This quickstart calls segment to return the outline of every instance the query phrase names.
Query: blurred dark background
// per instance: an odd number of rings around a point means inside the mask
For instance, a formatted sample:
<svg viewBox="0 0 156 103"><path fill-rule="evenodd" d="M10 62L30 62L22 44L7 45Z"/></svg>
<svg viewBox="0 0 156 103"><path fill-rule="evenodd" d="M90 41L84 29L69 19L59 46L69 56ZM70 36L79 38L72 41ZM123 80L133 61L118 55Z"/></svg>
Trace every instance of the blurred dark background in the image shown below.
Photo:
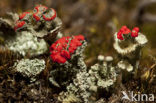
<svg viewBox="0 0 156 103"><path fill-rule="evenodd" d="M86 57L88 61L93 58L100 54L107 55L114 55L113 42L113 35L121 26L126 25L131 29L135 26L139 27L141 32L146 35L149 41L147 45L146 49L144 49L144 54L149 54L155 56L156 56L156 0L0 0L0 15L1 17L5 17L7 12L15 12L20 13L26 11L32 10L36 4L42 4L52 8L56 9L58 17L62 19L63 23L62 32L66 35L75 35L82 34L87 38L88 42L88 46L85 51Z"/></svg>

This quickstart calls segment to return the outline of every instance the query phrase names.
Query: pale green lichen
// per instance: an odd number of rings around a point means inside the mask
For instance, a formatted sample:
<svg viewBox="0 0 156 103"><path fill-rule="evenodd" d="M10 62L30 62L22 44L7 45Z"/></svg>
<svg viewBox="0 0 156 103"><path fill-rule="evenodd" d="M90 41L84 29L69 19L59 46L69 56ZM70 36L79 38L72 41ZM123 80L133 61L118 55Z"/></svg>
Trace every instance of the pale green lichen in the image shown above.
<svg viewBox="0 0 156 103"><path fill-rule="evenodd" d="M37 76L45 69L45 61L41 59L35 59L29 60L31 59L23 59L19 61L17 61L14 65L15 69L16 70L14 71L19 73L24 77L30 78L31 82L35 81Z"/></svg>
<svg viewBox="0 0 156 103"><path fill-rule="evenodd" d="M114 84L116 80L116 76L117 76L115 72L115 68L113 67L111 63L104 62L103 64L96 64L93 66L91 68L87 73L87 70L85 69L81 70L76 76L76 77L73 81L68 87L67 85L67 92L62 92L58 98L61 102L66 103L73 103L69 101L71 100L69 99L68 101L68 96L74 95L75 98L76 96L75 103L94 103L99 100L98 99L97 96L100 91L98 90L109 90L110 87L114 86ZM76 100L78 100L77 102Z"/></svg>
<svg viewBox="0 0 156 103"><path fill-rule="evenodd" d="M46 42L42 39L39 39L39 40L35 37L29 32L24 31L24 32L17 33L16 35L8 40L6 40L6 46L11 50L15 52L17 52L24 56L27 55L34 56L44 54L48 49Z"/></svg>
<svg viewBox="0 0 156 103"><path fill-rule="evenodd" d="M126 61L120 61L120 63L119 61L117 65L118 67L119 68L123 70L128 70L126 71L131 72L133 70L133 66L129 63Z"/></svg>

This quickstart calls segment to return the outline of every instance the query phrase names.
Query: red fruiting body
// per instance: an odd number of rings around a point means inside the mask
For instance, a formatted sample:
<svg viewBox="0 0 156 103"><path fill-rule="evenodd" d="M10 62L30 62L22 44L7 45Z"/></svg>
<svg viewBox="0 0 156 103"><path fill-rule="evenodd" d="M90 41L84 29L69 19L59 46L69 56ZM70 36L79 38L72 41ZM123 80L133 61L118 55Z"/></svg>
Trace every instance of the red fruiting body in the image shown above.
<svg viewBox="0 0 156 103"><path fill-rule="evenodd" d="M19 16L19 20L21 20L25 18L26 16L32 14L29 12L25 12L20 15Z"/></svg>
<svg viewBox="0 0 156 103"><path fill-rule="evenodd" d="M17 21L15 26L14 29L15 31L21 28L23 28L23 26L27 23L24 21Z"/></svg>
<svg viewBox="0 0 156 103"><path fill-rule="evenodd" d="M85 40L84 36L82 35L79 35L75 36L78 40Z"/></svg>
<svg viewBox="0 0 156 103"><path fill-rule="evenodd" d="M70 59L70 53L68 51L64 50L61 51L61 56L67 58L65 59Z"/></svg>
<svg viewBox="0 0 156 103"><path fill-rule="evenodd" d="M82 45L81 41L85 40L84 39L84 36L80 35L72 37L63 37L55 42L55 43L52 44L50 48L51 55L51 59L55 62L60 63L64 63L69 59L71 58L71 54L73 54L78 47Z"/></svg>
<svg viewBox="0 0 156 103"><path fill-rule="evenodd" d="M54 55L51 55L51 59L55 62L61 63L65 63L66 61L67 60L58 53L57 54L56 53L54 57Z"/></svg>
<svg viewBox="0 0 156 103"><path fill-rule="evenodd" d="M19 14L19 19L15 25L14 29L17 30L23 27L27 22L31 22L33 20L29 17L32 17L34 20L39 21L41 20L50 21L56 18L56 11L53 9L52 8L48 9L48 7L41 5L39 5L34 8L34 12L33 13L29 12L25 12L20 15Z"/></svg>
<svg viewBox="0 0 156 103"><path fill-rule="evenodd" d="M132 29L136 31L139 32L139 28L138 27L135 27Z"/></svg>
<svg viewBox="0 0 156 103"><path fill-rule="evenodd" d="M117 38L121 40L124 40L123 35L126 34L128 34L132 31L126 27L128 26L122 26L122 27L117 34Z"/></svg>
<svg viewBox="0 0 156 103"><path fill-rule="evenodd" d="M16 21L16 23L14 27L15 32L16 31L22 28L23 28L26 23L27 22L21 20L24 19L29 15L32 13L29 12L26 12L22 13L20 16L19 14L19 19L20 20Z"/></svg>
<svg viewBox="0 0 156 103"><path fill-rule="evenodd" d="M122 35L122 32L119 31L117 34L117 38L121 40L125 40L124 39Z"/></svg>
<svg viewBox="0 0 156 103"><path fill-rule="evenodd" d="M40 21L40 17L36 15L38 14L36 12L35 14L34 12L33 17L36 21Z"/></svg>
<svg viewBox="0 0 156 103"><path fill-rule="evenodd" d="M132 31L126 27L128 26L123 26L121 29L122 33L124 34L128 34Z"/></svg>
<svg viewBox="0 0 156 103"><path fill-rule="evenodd" d="M121 40L124 40L123 35L124 34L129 34L131 32L131 37L137 37L138 36L139 28L138 27L134 27L132 31L132 33L127 27L128 26L122 26L122 27L117 34L117 38Z"/></svg>
<svg viewBox="0 0 156 103"><path fill-rule="evenodd" d="M33 17L36 21L40 21L41 17L43 14L48 8L45 6L39 5L34 8L35 14L34 12Z"/></svg>
<svg viewBox="0 0 156 103"><path fill-rule="evenodd" d="M131 34L132 37L137 37L138 36L139 28L138 27L134 27Z"/></svg>
<svg viewBox="0 0 156 103"><path fill-rule="evenodd" d="M47 21L50 21L56 18L56 11L55 10L51 8L49 12L45 14L43 14L43 19Z"/></svg>

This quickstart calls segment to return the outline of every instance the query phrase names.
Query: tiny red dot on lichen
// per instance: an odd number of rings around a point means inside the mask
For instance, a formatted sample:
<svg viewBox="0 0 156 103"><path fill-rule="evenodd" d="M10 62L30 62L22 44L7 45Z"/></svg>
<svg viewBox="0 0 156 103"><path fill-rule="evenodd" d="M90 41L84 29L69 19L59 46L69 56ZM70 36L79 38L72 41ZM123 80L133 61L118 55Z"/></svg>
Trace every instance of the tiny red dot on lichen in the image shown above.
<svg viewBox="0 0 156 103"><path fill-rule="evenodd" d="M54 62L60 63L64 63L69 59L70 59L72 54L76 51L78 47L82 45L81 41L85 40L84 39L84 36L80 35L76 36L70 37L69 36L67 37L63 37L61 38L51 45L50 50L51 54L51 58L53 61Z"/></svg>

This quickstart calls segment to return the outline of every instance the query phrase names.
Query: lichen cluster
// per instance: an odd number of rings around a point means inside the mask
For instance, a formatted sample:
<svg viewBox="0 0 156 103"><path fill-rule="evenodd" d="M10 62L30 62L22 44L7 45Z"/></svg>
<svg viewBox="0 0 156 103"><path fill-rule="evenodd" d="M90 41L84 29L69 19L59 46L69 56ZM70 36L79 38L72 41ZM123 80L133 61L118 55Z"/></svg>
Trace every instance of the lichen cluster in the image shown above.
<svg viewBox="0 0 156 103"><path fill-rule="evenodd" d="M58 99L60 102L67 103L100 103L105 102L104 98L100 95L108 92L110 93L114 91L116 84L118 74L118 70L121 74L128 73L133 74L135 69L137 71L139 64L139 60L141 56L141 49L148 41L144 35L140 33L138 27L133 28L132 31L124 25L118 32L114 34L114 48L119 56L119 61L113 65L114 59L112 56L107 56L99 55L97 59L99 63L97 63L92 66L87 68L87 66L84 61L85 56L82 54L88 44L83 35L69 36L65 37L61 37L57 40L56 36L62 35L60 28L62 23L60 19L56 16L56 12L54 9L41 5L39 5L34 8L34 11L30 12L25 12L19 15L16 15L16 19L14 19L15 22L13 35L10 35L6 38L4 47L14 52L19 53L19 55L22 55L20 59L15 61L13 68L13 70L21 75L26 78L29 78L30 82L35 82L40 74L44 71L48 72L47 81L54 86L61 88L67 88L59 94ZM11 23L13 23L3 19L0 19L1 23L4 25L4 29L10 28L10 31L13 30ZM48 58L50 62L45 61L41 55ZM5 33L3 29L2 34L4 37ZM46 63L51 65L47 67ZM49 46L49 51L47 50Z"/></svg>
<svg viewBox="0 0 156 103"><path fill-rule="evenodd" d="M28 12L24 12L19 15L15 13L9 13L10 19L0 19L1 23L1 26L2 30L1 34L4 38L4 43L6 48L15 52L17 52L23 56L29 55L30 56L35 56L43 54L47 52L48 48L48 43L52 43L56 38L58 33L59 35L57 36L62 36L61 32L59 31L61 27L62 23L60 19L58 18L55 10L42 5L37 5L34 9L33 11Z"/></svg>
<svg viewBox="0 0 156 103"><path fill-rule="evenodd" d="M139 61L139 60L141 56L141 50L144 45L148 42L147 38L143 34L139 32L139 28L137 27L135 27L132 31L132 32L125 26L124 26L118 31L120 32L115 33L114 36L115 43L114 44L114 48L120 56L121 57L120 60L122 60L118 63L118 67L125 70L127 69L128 72L131 72L135 70L136 69L138 69Z"/></svg>
<svg viewBox="0 0 156 103"><path fill-rule="evenodd" d="M45 6L41 5L37 5L32 12L25 12L19 15L19 19L17 20L15 25L14 28L16 31L20 31L19 32L24 30L29 31L35 36L40 38L44 38L50 40L49 38L51 38L51 39L56 37L58 33L62 23L60 19L57 16L56 12L53 8L49 8Z"/></svg>
<svg viewBox="0 0 156 103"><path fill-rule="evenodd" d="M79 71L76 75L75 79L73 79L73 83L70 83L67 87L67 91L65 92L61 92L59 97L58 98L61 102L66 103L74 103L72 102L81 103L93 103L97 102L101 100L104 102L103 99L98 97L99 94L102 94L99 92L109 91L109 92L113 91L113 88L110 88L116 85L115 84L117 76L117 71L123 72L123 75L124 73L126 74L127 73L119 70L126 70L127 72L134 73L132 72L134 69L138 69L138 65L140 55L141 49L147 42L147 40L145 36L139 32L139 28L137 28L137 27L132 30L132 32L125 26L123 26L118 33L115 33L115 40L114 47L120 56L119 56L121 61L119 61L117 65L113 66L112 64L113 58L110 56L105 57L101 55L98 56L99 63L94 65L88 70L85 68ZM124 75L123 77L123 79L125 79Z"/></svg>
<svg viewBox="0 0 156 103"><path fill-rule="evenodd" d="M28 55L31 56L35 56L43 54L47 52L48 48L47 43L46 44L45 40L41 39L42 40L38 40L36 36L35 38L30 32L23 31L25 32L20 32L22 33L18 34L5 42L7 43L5 44L7 48L8 47L11 50L15 52L17 52L22 55L24 56Z"/></svg>
<svg viewBox="0 0 156 103"><path fill-rule="evenodd" d="M84 50L87 44L87 43L82 35L78 35L80 36L70 37L72 38L68 37L68 39L65 37L62 38L58 40L53 44L52 43L51 50L51 58L54 63L55 67L55 68L50 71L50 76L49 81L54 85L58 87L67 85L75 77L76 73L78 73L79 70L85 69L87 68L85 63L84 62L84 57L82 53ZM63 41L65 40L66 42ZM81 40L83 41L78 41ZM60 76L61 75L63 76Z"/></svg>
<svg viewBox="0 0 156 103"><path fill-rule="evenodd" d="M72 81L74 82L67 86L67 92L64 92L60 93L59 100L63 102L64 103L70 103L74 102L79 103L93 103L97 101L98 101L98 94L99 94L103 91L107 90L111 91L111 89L109 88L113 87L116 80L117 73L116 75L115 70L115 69L110 62L108 62L106 61L101 64L96 64L92 66L91 67L88 72L86 69L85 69L78 71L80 72L76 74L76 78ZM71 99L72 98L74 99Z"/></svg>
<svg viewBox="0 0 156 103"><path fill-rule="evenodd" d="M15 72L21 73L24 77L26 77L30 78L31 82L35 81L37 76L45 69L45 61L40 59L31 59L33 60L27 59L23 59L21 60L16 63L15 62L14 69L15 67Z"/></svg>
<svg viewBox="0 0 156 103"><path fill-rule="evenodd" d="M30 79L31 81L35 81L37 76L46 68L46 64L44 60L40 59L37 58L40 56L49 53L48 49L52 43L56 40L57 35L57 33L60 38L62 35L59 30L61 26L62 23L60 19L58 18L55 10L42 5L37 5L34 9L33 11L28 12L24 12L19 15L15 13L9 13L10 17L11 18L5 19L0 18L0 28L2 29L1 34L1 35L4 39L3 45L0 45L1 47L9 50L16 54L20 57L19 60L16 60L13 67L14 67L14 71L17 72L23 76ZM23 58L27 58L28 59L23 59ZM33 60L31 59L34 58Z"/></svg>
<svg viewBox="0 0 156 103"><path fill-rule="evenodd" d="M68 37L64 37L58 40L54 43L52 45L50 49L51 49L51 57L54 62L60 63L64 63L69 59L71 59L71 55L75 52L75 50L84 43L83 40L84 42L84 37L81 35L77 35L79 36Z"/></svg>

